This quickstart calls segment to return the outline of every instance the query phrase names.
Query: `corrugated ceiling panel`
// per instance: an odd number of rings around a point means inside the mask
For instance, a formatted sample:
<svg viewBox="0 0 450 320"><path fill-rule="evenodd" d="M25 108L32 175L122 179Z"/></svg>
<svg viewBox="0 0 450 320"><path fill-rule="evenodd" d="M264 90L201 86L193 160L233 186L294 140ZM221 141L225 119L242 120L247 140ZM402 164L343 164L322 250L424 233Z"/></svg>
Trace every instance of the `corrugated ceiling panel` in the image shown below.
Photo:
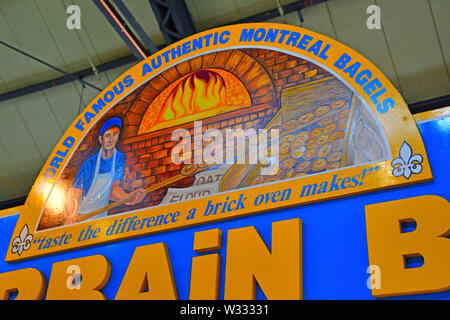
<svg viewBox="0 0 450 320"><path fill-rule="evenodd" d="M23 96L14 100L19 111L23 118L44 160L46 160L55 146L60 137L62 136L63 132L53 111L42 92L32 94Z"/></svg>
<svg viewBox="0 0 450 320"><path fill-rule="evenodd" d="M290 25L299 26L300 26L300 22L299 17L297 12L293 12L285 15L286 23ZM267 21L268 22L278 23L282 23L283 24L284 22L281 16L274 18Z"/></svg>
<svg viewBox="0 0 450 320"><path fill-rule="evenodd" d="M0 93L3 92L4 92L8 91L7 87L2 77L1 76L1 72L0 75ZM1 56L1 52L0 50L0 54Z"/></svg>
<svg viewBox="0 0 450 320"><path fill-rule="evenodd" d="M73 30L69 30L66 26L66 21L68 16L66 13L67 7L61 1L49 0L34 0L36 11L43 21L45 23L47 31L51 37L52 41L47 44L50 45L54 45L58 52L59 56L63 62L62 69L68 72L75 72L90 67L89 60L78 35L76 34L81 31ZM92 57L95 53L90 46L85 46L90 49L88 52Z"/></svg>
<svg viewBox="0 0 450 320"><path fill-rule="evenodd" d="M100 80L96 76L92 76L85 78L85 80L101 88L104 88L123 74L123 73L134 65L134 62L108 71L100 74ZM86 87L83 93L83 102L81 106L81 111L98 96L100 92ZM78 104L80 100L79 96L74 96L74 100L72 104L76 110L75 113L71 113L73 116L69 124L70 125L75 118L78 113Z"/></svg>
<svg viewBox="0 0 450 320"><path fill-rule="evenodd" d="M302 15L304 20L301 26L305 28L325 35L330 37L334 39L336 36L331 22L326 3L320 3L320 4L310 7L301 10Z"/></svg>
<svg viewBox="0 0 450 320"><path fill-rule="evenodd" d="M102 63L108 62L123 56L130 55L131 53L120 37L91 0L77 0L76 4L80 6L81 12L82 30L88 34ZM65 1L64 4L69 4L69 1Z"/></svg>
<svg viewBox="0 0 450 320"><path fill-rule="evenodd" d="M238 20L276 8L276 1L258 0L229 0L225 1L221 0L186 0L186 3L190 12L197 30L200 31L222 25L225 25ZM295 0L285 0L280 2L283 6L297 1Z"/></svg>
<svg viewBox="0 0 450 320"><path fill-rule="evenodd" d="M109 78L112 83L114 81L129 69L133 66L137 64L137 61L136 63L132 63L124 65L120 67L107 71L108 78Z"/></svg>
<svg viewBox="0 0 450 320"><path fill-rule="evenodd" d="M450 0L430 0L430 2L437 29L438 35L445 59L448 73L450 69L450 21L449 17L450 13Z"/></svg>
<svg viewBox="0 0 450 320"><path fill-rule="evenodd" d="M104 88L111 83L114 79L110 78L108 74L104 72L99 74L100 78L97 78L95 75L87 77L84 80L102 89ZM81 110L83 110L96 96L100 94L100 92L86 87L84 90L83 95L83 99L84 103L82 105ZM78 108L78 104L79 100L78 99L76 104Z"/></svg>
<svg viewBox="0 0 450 320"><path fill-rule="evenodd" d="M0 102L0 137L1 143L6 150L11 160L14 167L14 171L17 178L23 185L25 189L21 193L17 194L17 197L25 195L31 187L38 173L41 169L43 164L43 160L37 148L33 138L30 134L24 122L13 101ZM9 199L6 197L1 200Z"/></svg>
<svg viewBox="0 0 450 320"><path fill-rule="evenodd" d="M28 59L14 51L2 45L0 48L1 63L0 76L6 83L6 85L2 83L2 93L12 90L13 88L22 87L36 83L39 79L34 76L33 75ZM13 46L18 46L17 42L12 32L8 23L0 6L0 39L5 42Z"/></svg>
<svg viewBox="0 0 450 320"><path fill-rule="evenodd" d="M5 148L2 144L0 139L0 193L0 199L5 200L15 198L19 195L23 195L25 191L24 184L19 181L15 175L15 168Z"/></svg>
<svg viewBox="0 0 450 320"><path fill-rule="evenodd" d="M235 0L236 5L239 12L239 19L243 19L250 16L271 10L276 8L276 1L274 0L269 1L255 0ZM291 3L296 2L296 0L280 0L280 4L283 6L287 5ZM275 21L272 22L281 22L282 20Z"/></svg>
<svg viewBox="0 0 450 320"><path fill-rule="evenodd" d="M330 1L328 4L333 25L337 35L337 39L351 48L357 51L370 60L382 71L399 90L401 89L398 80L389 52L384 35L382 30L371 30L367 28L366 22L369 15L366 12L368 6L374 4L374 0L360 0L356 2L352 0L341 0L339 1Z"/></svg>
<svg viewBox="0 0 450 320"><path fill-rule="evenodd" d="M236 5L234 1L227 1L195 0L185 0L188 7L194 22L195 26L197 30L203 30L211 28L215 26L225 24L230 21L236 20L236 17L239 17L239 12Z"/></svg>
<svg viewBox="0 0 450 320"><path fill-rule="evenodd" d="M87 87L83 90L83 94L81 104L80 99L81 88L79 83L72 83L45 90L45 94L53 112L57 120L61 127L63 132L65 132L75 119L79 113L83 111L86 106L94 99L98 96L99 92L91 88ZM111 70L106 73L100 73L100 79L98 79L94 76L88 77L85 80L102 88L106 87L109 83L113 81L134 65L135 64L128 64L118 68ZM57 139L52 147L52 149L63 133L58 133L57 128L53 128L54 134Z"/></svg>
<svg viewBox="0 0 450 320"><path fill-rule="evenodd" d="M64 131L68 128L75 118L78 113L78 111L80 104L80 96L81 91L79 83L73 82L56 87L48 89L44 91L47 97L47 99L57 118L59 123ZM83 101L85 101L81 103L81 110L87 105L88 101L87 97L87 93L90 91L99 92L91 88L85 87L83 94Z"/></svg>
<svg viewBox="0 0 450 320"><path fill-rule="evenodd" d="M414 102L444 95L449 93L449 81L445 68L428 3L428 1L420 0L378 0L381 10L382 20L383 26L398 74L404 97L409 104ZM414 10L409 10L406 8L414 8Z"/></svg>
<svg viewBox="0 0 450 320"><path fill-rule="evenodd" d="M9 1L6 5L2 5L1 9L10 34L5 41L13 41L12 45L16 46L26 52L54 65L62 65L62 61L54 45L45 25L37 12L33 1L28 0L26 1ZM59 76L58 72L53 70L42 64L30 60L29 64L33 71L34 75L39 77L39 81L47 80ZM8 72L6 68L2 74L9 87L14 87L12 83L22 80L17 71L13 68ZM25 82L29 78L36 79L26 68ZM14 54L19 63L22 58L16 53ZM13 67L18 68L14 60ZM16 86L24 87L16 82ZM2 33L8 31L6 28Z"/></svg>

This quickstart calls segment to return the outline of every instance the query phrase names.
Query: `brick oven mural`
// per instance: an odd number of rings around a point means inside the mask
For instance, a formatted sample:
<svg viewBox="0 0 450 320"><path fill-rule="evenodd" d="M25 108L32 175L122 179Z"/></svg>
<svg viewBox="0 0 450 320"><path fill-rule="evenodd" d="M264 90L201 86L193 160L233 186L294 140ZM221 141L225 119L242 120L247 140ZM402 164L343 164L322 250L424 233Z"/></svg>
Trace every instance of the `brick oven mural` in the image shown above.
<svg viewBox="0 0 450 320"><path fill-rule="evenodd" d="M390 157L387 140L377 120L356 95L338 79L312 62L285 53L264 49L233 49L206 54L183 62L161 73L141 86L109 110L85 137L65 168L50 196L56 199L59 194L69 195L70 200L76 198L80 203L49 201L41 217L38 229L43 230L81 221L87 216L91 219L210 195L215 193L284 180L354 165L383 160ZM261 175L260 164L218 164L213 166L174 163L171 154L178 141L173 141L172 134L177 129L187 130L193 137L195 129L204 132L213 128L225 132L226 129L277 129L279 133L279 167L269 175ZM102 190L96 179L106 179L114 192L108 190L107 206L94 215L81 211L83 198L90 197L93 202L98 201L92 195L95 188ZM109 155L110 165L103 156L100 147L107 148L108 144L116 150ZM195 121L201 121L201 128L195 127Z"/></svg>

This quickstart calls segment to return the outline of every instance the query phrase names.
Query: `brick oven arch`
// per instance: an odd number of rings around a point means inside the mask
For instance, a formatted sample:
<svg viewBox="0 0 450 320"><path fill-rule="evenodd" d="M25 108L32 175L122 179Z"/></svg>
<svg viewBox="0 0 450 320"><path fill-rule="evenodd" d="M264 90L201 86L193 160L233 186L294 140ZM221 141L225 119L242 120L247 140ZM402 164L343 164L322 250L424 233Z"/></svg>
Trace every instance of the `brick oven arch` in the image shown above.
<svg viewBox="0 0 450 320"><path fill-rule="evenodd" d="M258 60L241 50L233 49L206 54L180 63L161 73L144 85L140 92L135 95L135 99L131 102L130 106L123 116L124 130L122 134L122 138L128 138L135 137L138 133L139 127L143 117L152 101L172 83L182 77L198 70L209 68L214 68L223 69L231 73L235 76L246 86L252 102L249 112L256 111L265 111L271 108L271 114L275 114L279 107L276 87L273 79L270 74L266 69Z"/></svg>

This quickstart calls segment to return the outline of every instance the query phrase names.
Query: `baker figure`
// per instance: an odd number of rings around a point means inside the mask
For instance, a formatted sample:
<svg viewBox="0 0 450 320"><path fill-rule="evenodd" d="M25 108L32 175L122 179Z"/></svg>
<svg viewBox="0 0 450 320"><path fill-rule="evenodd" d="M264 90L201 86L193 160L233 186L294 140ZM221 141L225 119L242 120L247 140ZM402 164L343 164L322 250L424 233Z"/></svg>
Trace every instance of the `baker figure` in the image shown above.
<svg viewBox="0 0 450 320"><path fill-rule="evenodd" d="M119 185L123 177L124 165L124 155L115 148L117 142L119 138L122 123L119 117L113 117L105 122L100 131L98 139L101 146L100 150L93 156L84 162L73 183L68 200L66 204L67 222L72 223L78 221L79 215L85 215L108 205L110 200L115 201L119 201L131 196L130 201L126 202L127 205L133 205L141 202L147 193L142 189L138 189L130 193L125 192ZM94 218L107 216L107 210L93 217Z"/></svg>

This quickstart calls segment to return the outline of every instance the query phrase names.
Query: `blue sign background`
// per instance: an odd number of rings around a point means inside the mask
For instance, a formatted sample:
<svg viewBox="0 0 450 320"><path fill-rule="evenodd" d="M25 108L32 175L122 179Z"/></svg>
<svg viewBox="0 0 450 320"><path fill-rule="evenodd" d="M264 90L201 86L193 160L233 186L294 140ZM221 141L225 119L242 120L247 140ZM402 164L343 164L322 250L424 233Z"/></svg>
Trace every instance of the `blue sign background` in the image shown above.
<svg viewBox="0 0 450 320"><path fill-rule="evenodd" d="M296 218L300 218L303 223L303 285L304 299L374 299L366 285L369 275L366 271L369 264L368 259L364 205L424 195L437 195L450 200L450 172L448 165L450 158L450 117L417 124L425 144L434 177L434 181L318 203L264 213L236 219L152 235L112 243L8 264L4 259L18 216L6 217L0 220L0 273L25 268L38 268L49 281L52 263L91 255L100 254L104 256L111 262L112 270L110 280L102 291L110 300L114 298L136 247L161 242L167 243L179 297L187 300L189 296L190 274L192 257L197 255L193 250L193 238L195 232L219 227L223 231L222 249L218 251L222 257L220 299L223 299L226 257L227 231L231 229L249 226L254 226L270 249L272 222ZM394 297L388 299L450 299L450 290L442 293ZM257 287L257 299L265 299L264 293ZM383 285L383 278L381 273L381 285Z"/></svg>

